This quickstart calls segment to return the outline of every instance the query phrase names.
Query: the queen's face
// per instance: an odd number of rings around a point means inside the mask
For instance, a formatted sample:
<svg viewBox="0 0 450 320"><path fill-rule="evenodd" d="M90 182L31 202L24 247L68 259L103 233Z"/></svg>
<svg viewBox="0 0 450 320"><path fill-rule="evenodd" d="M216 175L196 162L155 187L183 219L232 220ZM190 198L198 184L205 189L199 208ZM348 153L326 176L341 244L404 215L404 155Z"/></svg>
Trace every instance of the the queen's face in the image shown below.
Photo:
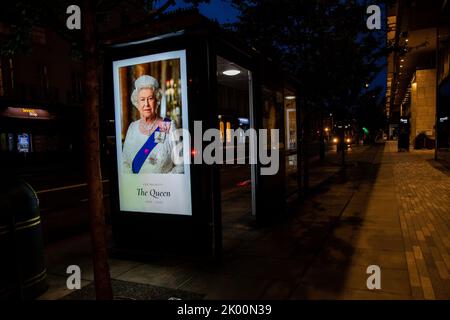
<svg viewBox="0 0 450 320"><path fill-rule="evenodd" d="M140 113L141 118L146 119L151 119L157 116L157 103L156 96L153 90L149 88L144 88L139 91L138 96L138 109Z"/></svg>

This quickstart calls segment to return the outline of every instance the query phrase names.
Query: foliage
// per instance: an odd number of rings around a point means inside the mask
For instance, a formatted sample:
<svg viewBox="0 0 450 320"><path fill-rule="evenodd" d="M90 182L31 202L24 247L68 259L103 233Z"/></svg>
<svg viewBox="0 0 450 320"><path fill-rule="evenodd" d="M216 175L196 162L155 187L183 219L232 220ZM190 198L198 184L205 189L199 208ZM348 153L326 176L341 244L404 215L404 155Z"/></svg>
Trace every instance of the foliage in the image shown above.
<svg viewBox="0 0 450 320"><path fill-rule="evenodd" d="M311 108L331 111L339 117L343 118L355 113L355 109L361 106L359 100L365 90L366 83L371 83L383 65L381 59L386 54L385 37L385 30L373 31L366 28L366 9L369 4L364 1L351 0L347 1L333 0L322 1L310 0L233 0L233 4L241 12L239 22L229 27L239 32L249 44L274 57L280 57L281 64L299 80L301 85L303 102Z"/></svg>

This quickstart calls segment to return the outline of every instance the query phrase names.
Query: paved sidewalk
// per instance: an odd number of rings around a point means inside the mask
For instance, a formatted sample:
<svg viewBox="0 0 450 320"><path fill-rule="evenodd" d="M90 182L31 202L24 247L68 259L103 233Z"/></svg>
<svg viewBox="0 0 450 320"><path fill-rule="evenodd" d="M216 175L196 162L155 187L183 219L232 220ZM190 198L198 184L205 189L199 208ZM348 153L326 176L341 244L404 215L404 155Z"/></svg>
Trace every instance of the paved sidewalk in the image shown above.
<svg viewBox="0 0 450 320"><path fill-rule="evenodd" d="M411 293L415 298L436 299L450 299L450 172L440 165L432 160L435 151L416 151L411 155L388 153L387 161L393 164L393 176L399 209L398 213L402 231L411 289Z"/></svg>
<svg viewBox="0 0 450 320"><path fill-rule="evenodd" d="M166 257L150 263L110 259L112 278L119 280L180 290L204 295L205 299L450 299L450 248L449 241L450 213L450 172L432 160L434 153L427 151L415 151L408 153L398 153L394 143L362 148L348 154L347 170L335 171L333 177L317 187L308 199L290 203L288 219L267 229L243 224L235 226L229 236L229 245L224 255L223 263L217 267L200 261ZM47 247L50 288L40 299L57 299L70 293L65 287L66 276L65 269L69 264L79 264L82 270L83 286L93 281L89 251L89 237L81 236ZM378 265L381 269L381 290L368 290L366 286L367 275L366 268L370 265Z"/></svg>
<svg viewBox="0 0 450 320"><path fill-rule="evenodd" d="M449 255L450 191L450 173L433 160L434 151L413 151L409 153L397 153L396 142L387 142L382 153L376 155L371 169L365 172L366 176L360 182L342 213L341 217L323 247L318 257L301 280L298 288L291 298L360 299L450 299ZM378 265L381 269L381 290L369 291L366 286L366 268L370 265Z"/></svg>

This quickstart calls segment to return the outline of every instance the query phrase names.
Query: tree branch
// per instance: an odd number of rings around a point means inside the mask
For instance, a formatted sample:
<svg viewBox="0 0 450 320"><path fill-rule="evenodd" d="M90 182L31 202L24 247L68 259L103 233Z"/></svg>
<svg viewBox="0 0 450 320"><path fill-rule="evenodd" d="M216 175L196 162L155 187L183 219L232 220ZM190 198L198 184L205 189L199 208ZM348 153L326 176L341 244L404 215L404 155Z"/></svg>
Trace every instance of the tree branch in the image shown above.
<svg viewBox="0 0 450 320"><path fill-rule="evenodd" d="M153 18L159 15L168 9L170 6L175 4L175 1L173 0L167 0L164 5L163 5L157 9L154 9L149 12L148 12L147 16Z"/></svg>

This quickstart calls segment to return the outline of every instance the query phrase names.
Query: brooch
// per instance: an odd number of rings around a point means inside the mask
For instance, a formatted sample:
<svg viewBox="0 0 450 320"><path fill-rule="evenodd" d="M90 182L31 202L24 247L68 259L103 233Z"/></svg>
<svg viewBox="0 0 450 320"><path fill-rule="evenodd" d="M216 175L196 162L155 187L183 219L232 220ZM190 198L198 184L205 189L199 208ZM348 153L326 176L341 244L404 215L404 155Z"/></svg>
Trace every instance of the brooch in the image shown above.
<svg viewBox="0 0 450 320"><path fill-rule="evenodd" d="M163 143L165 139L166 135L166 133L164 132L155 132L155 143Z"/></svg>
<svg viewBox="0 0 450 320"><path fill-rule="evenodd" d="M155 165L157 161L157 159L153 157L149 157L149 162L151 165Z"/></svg>

